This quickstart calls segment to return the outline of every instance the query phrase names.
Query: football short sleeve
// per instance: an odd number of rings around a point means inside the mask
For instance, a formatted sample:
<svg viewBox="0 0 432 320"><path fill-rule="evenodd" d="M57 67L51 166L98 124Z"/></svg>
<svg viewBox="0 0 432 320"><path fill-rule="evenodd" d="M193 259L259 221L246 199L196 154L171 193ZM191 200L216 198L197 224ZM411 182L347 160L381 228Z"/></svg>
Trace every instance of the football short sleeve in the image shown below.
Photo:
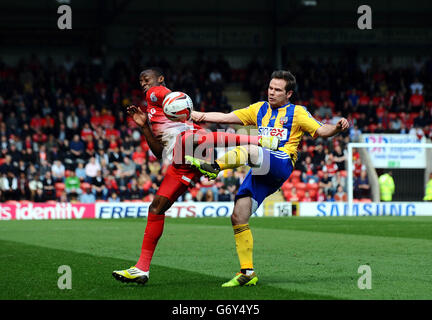
<svg viewBox="0 0 432 320"><path fill-rule="evenodd" d="M257 125L257 118L258 112L263 103L264 102L260 102L253 104L248 106L248 107L240 109L233 111L236 116L242 121L244 126L251 125Z"/></svg>
<svg viewBox="0 0 432 320"><path fill-rule="evenodd" d="M315 138L315 134L317 129L323 125L322 123L318 121L309 113L305 107L301 106L300 105L297 109L297 120L302 130L309 133L311 136Z"/></svg>
<svg viewBox="0 0 432 320"><path fill-rule="evenodd" d="M154 106L162 107L162 103L166 95L172 91L170 90L164 86L154 86L156 87L152 87L147 91L146 96L146 100L148 105L150 105L150 104Z"/></svg>

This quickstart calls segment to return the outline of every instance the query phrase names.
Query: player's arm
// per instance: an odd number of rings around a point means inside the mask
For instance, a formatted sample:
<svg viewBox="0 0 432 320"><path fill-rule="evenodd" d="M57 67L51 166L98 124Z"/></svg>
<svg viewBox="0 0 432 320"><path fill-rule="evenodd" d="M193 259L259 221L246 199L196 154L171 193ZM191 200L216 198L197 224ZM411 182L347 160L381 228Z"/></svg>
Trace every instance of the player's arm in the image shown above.
<svg viewBox="0 0 432 320"><path fill-rule="evenodd" d="M324 138L331 137L341 132L345 131L349 128L349 124L347 120L348 119L343 118L338 121L336 125L329 124L325 124L320 127L316 130L316 135Z"/></svg>
<svg viewBox="0 0 432 320"><path fill-rule="evenodd" d="M148 122L148 117L147 113L143 111L139 108L133 105L127 107L127 112L133 119L139 127L141 127L143 133L150 148L153 153L158 159L162 159L163 146L157 138L153 134Z"/></svg>
<svg viewBox="0 0 432 320"><path fill-rule="evenodd" d="M197 123L202 122L214 123L229 124L243 124L243 123L237 115L233 112L229 113L211 112L206 112L208 113L203 112L193 111L191 115L192 120Z"/></svg>

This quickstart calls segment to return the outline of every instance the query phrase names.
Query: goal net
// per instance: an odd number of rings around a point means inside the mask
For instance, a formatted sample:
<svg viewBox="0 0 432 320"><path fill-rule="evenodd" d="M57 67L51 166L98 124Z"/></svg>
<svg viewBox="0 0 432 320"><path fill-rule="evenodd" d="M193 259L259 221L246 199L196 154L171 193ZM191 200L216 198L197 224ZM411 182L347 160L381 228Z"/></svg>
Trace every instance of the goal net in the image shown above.
<svg viewBox="0 0 432 320"><path fill-rule="evenodd" d="M347 202L342 215L355 216L399 216L432 215L432 204L426 197L426 187L432 172L432 143L428 143L424 137L420 141L416 135L378 134L362 135L362 142L348 144L347 153Z"/></svg>

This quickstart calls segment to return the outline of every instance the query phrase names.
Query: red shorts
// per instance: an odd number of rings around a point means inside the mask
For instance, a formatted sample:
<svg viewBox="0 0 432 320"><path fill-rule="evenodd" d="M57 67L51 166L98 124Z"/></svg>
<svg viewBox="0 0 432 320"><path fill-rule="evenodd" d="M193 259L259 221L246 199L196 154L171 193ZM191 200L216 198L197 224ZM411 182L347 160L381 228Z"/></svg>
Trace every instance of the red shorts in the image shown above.
<svg viewBox="0 0 432 320"><path fill-rule="evenodd" d="M164 178L156 194L167 198L171 201L174 202L182 195L186 192L189 187L194 185L199 179L203 174L197 170L189 165L184 164L184 148L181 148L181 163L179 163L179 159L177 157L177 163L173 163L169 165ZM182 144L184 147L185 140L193 134L193 130L189 130L182 133L177 140L177 144ZM176 159L176 148L174 148L173 158Z"/></svg>
<svg viewBox="0 0 432 320"><path fill-rule="evenodd" d="M189 165L181 165L171 164L168 168L164 178L156 194L167 198L174 203L178 198L186 192L189 187L194 185L199 179L202 175L199 171L193 168Z"/></svg>

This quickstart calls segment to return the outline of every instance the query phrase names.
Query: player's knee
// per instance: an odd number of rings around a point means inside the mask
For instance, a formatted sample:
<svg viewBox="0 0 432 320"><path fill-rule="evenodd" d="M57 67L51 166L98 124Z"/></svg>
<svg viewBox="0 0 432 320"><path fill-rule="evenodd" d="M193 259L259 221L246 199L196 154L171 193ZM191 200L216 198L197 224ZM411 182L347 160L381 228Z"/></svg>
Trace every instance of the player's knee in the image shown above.
<svg viewBox="0 0 432 320"><path fill-rule="evenodd" d="M155 198L152 202L149 207L149 213L159 215L164 213L162 209L162 204L160 200L161 199Z"/></svg>

